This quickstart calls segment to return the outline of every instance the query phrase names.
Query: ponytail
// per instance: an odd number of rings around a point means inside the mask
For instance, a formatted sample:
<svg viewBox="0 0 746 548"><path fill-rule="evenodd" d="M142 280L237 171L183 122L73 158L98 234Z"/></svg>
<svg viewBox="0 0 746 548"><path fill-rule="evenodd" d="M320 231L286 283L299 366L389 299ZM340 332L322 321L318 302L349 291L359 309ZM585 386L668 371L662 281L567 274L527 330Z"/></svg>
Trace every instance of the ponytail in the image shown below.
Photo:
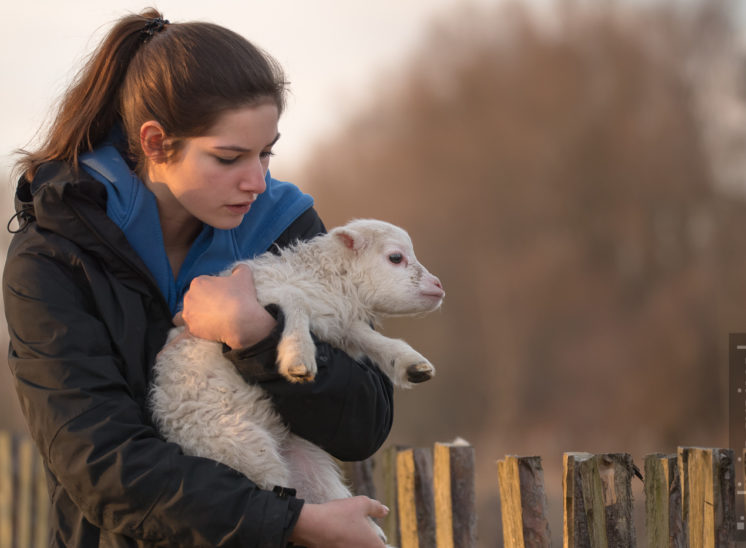
<svg viewBox="0 0 746 548"><path fill-rule="evenodd" d="M91 149L106 136L119 117L119 102L118 93L126 74L129 63L147 36L143 32L149 20L162 17L156 10L148 9L137 15L131 15L120 19L75 77L73 83L61 100L57 113L40 148L34 152L21 151L24 156L18 163L21 171L26 173L27 179L31 179L39 165L49 160L61 160L69 163L77 170L78 155Z"/></svg>
<svg viewBox="0 0 746 548"><path fill-rule="evenodd" d="M272 99L282 113L286 86L282 70L274 60L238 34L217 25L202 22L169 24L157 10L149 8L137 15L125 16L118 21L80 71L62 99L42 145L34 152L24 152L16 167L30 180L42 163L54 160L66 162L77 172L79 155L96 147L116 124L121 123L128 141L130 159L141 168L144 160L139 141L139 128L148 120L157 120L172 139L174 152L178 149L181 138L192 137L204 133L224 111Z"/></svg>

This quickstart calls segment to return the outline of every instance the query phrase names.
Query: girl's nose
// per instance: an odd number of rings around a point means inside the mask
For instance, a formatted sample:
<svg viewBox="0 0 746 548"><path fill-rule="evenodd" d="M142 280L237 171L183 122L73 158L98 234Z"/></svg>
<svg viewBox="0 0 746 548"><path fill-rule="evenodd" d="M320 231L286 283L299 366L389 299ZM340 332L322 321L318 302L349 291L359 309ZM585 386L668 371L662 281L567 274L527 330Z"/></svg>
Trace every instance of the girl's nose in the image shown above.
<svg viewBox="0 0 746 548"><path fill-rule="evenodd" d="M266 174L266 170L260 161L257 160L256 162L252 162L242 174L242 177L239 183L239 189L260 194L266 190L266 183L265 178Z"/></svg>

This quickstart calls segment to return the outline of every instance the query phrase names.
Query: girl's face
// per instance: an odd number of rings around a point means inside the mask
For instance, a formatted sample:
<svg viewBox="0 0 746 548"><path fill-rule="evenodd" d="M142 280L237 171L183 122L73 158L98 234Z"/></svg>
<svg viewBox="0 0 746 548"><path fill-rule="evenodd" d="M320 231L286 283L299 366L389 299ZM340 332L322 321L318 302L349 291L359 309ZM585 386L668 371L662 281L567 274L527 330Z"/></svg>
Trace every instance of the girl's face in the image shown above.
<svg viewBox="0 0 746 548"><path fill-rule="evenodd" d="M266 188L265 179L273 146L278 138L278 108L274 103L266 102L253 106L240 108L223 113L206 135L184 139L178 152L169 161L149 163L145 182L156 195L164 236L168 226L181 231L204 223L219 229L230 229L239 225L253 202Z"/></svg>

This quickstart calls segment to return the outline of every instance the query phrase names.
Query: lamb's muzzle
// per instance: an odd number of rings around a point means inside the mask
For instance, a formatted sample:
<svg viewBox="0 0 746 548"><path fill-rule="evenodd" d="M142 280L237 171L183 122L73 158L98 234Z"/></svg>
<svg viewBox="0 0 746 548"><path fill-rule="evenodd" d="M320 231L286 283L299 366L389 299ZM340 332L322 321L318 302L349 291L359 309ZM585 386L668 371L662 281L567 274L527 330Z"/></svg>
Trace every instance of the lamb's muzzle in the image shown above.
<svg viewBox="0 0 746 548"><path fill-rule="evenodd" d="M427 271L422 284L423 287L421 293L425 297L432 298L434 303L434 309L440 306L445 296L445 292L439 279Z"/></svg>

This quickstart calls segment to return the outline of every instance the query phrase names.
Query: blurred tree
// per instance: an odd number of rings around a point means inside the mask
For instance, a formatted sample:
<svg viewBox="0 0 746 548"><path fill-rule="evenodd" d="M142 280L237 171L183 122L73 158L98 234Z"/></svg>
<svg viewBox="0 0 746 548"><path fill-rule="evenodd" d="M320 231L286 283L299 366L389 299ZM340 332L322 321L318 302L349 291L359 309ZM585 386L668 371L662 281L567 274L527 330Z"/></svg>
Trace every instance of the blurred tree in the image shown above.
<svg viewBox="0 0 746 548"><path fill-rule="evenodd" d="M509 453L540 454L551 461L567 450L649 452L674 450L677 444L727 446L727 333L746 329L746 244L742 197L719 187L712 146L726 141L721 120L707 117L720 106L710 103L712 82L702 80L726 52L720 47L699 48L700 42L732 36L724 2L686 10L669 5L623 9L620 3L561 2L554 17L542 20L517 2L491 12L465 10L435 24L430 38L400 72L379 80L371 103L337 136L320 147L303 174L326 221L334 225L356 216L380 217L403 225L412 234L420 259L443 280L448 295L441 314L414 322L396 322L396 330L432 359L439 371L434 380L398 397L394 442L421 445L462 435L477 447L480 469L493 489L493 460Z"/></svg>

